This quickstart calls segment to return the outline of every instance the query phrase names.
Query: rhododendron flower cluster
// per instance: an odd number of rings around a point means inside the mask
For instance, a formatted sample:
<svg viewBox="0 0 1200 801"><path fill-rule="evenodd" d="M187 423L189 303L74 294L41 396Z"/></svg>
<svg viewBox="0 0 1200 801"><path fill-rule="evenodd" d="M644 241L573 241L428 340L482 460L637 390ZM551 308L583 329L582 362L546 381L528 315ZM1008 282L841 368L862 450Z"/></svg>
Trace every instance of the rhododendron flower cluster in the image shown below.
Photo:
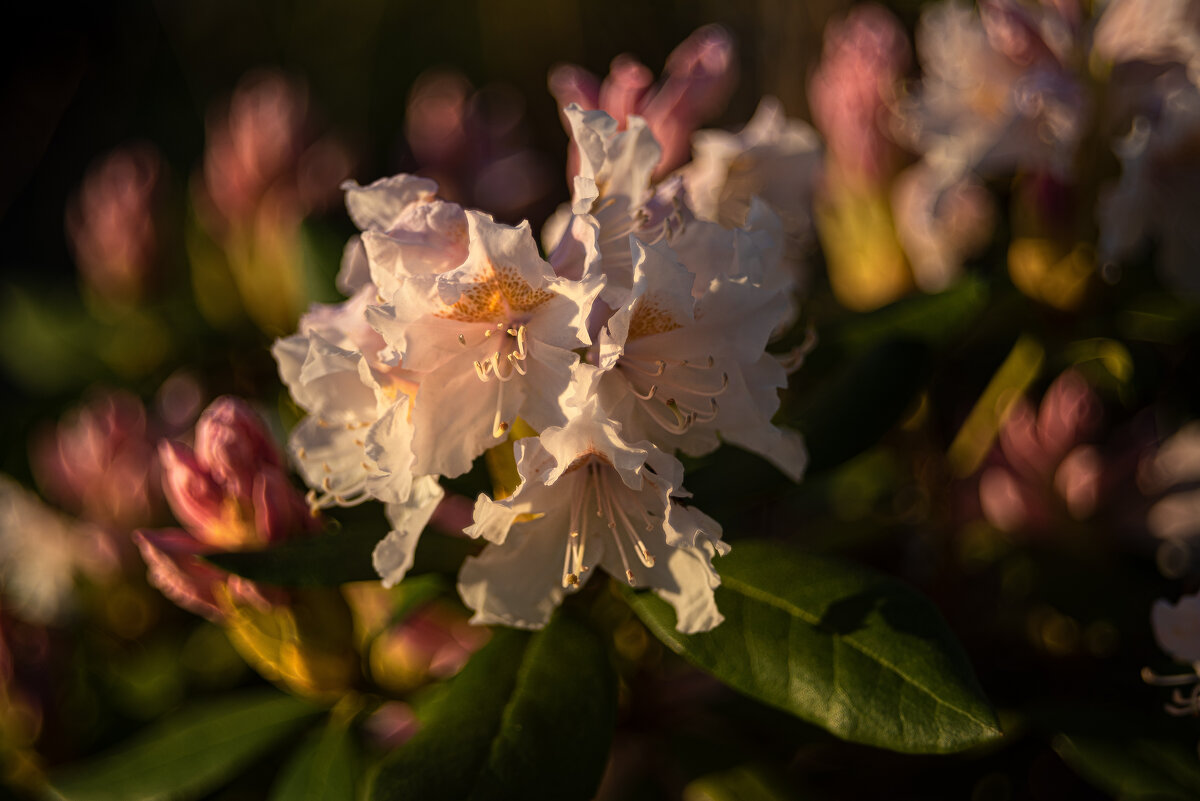
<svg viewBox="0 0 1200 801"><path fill-rule="evenodd" d="M354 295L342 304L315 307L301 320L298 333L277 342L273 352L294 400L310 414L292 433L291 450L308 484L313 508L376 499L386 502L393 529L375 550L375 564L387 586L400 581L411 564L417 539L443 494L437 478L462 475L488 450L512 451L521 482L508 497L480 495L467 534L489 543L459 574L459 592L478 622L540 628L565 597L585 586L597 567L638 587L652 588L675 607L681 632L708 630L723 620L712 595L719 581L711 559L727 551L719 524L688 504L678 454L707 455L726 440L762 455L797 480L807 459L799 435L771 424L788 377L781 361L766 350L772 334L793 318L793 276L784 268L779 217L754 201L742 226L700 220L688 207L682 178L653 183L663 152L644 119L630 114L623 129L607 113L570 106L564 111L581 156L572 201L542 231L550 256L542 258L528 222L515 227L496 223L490 215L438 199L434 182L407 175L345 186L347 209L360 230L362 247L349 246L339 283ZM518 422L539 435L509 441Z"/></svg>

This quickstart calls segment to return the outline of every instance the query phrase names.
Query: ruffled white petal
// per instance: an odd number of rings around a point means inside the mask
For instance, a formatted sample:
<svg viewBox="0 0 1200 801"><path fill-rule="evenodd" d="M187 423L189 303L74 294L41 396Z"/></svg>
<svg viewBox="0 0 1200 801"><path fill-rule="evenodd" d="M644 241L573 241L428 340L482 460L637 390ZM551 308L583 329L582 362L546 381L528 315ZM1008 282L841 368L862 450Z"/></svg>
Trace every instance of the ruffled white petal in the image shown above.
<svg viewBox="0 0 1200 801"><path fill-rule="evenodd" d="M412 565L418 538L445 494L434 476L425 476L414 481L411 494L405 502L388 504L386 513L392 529L373 551L373 565L381 577L385 587L391 587L400 582Z"/></svg>

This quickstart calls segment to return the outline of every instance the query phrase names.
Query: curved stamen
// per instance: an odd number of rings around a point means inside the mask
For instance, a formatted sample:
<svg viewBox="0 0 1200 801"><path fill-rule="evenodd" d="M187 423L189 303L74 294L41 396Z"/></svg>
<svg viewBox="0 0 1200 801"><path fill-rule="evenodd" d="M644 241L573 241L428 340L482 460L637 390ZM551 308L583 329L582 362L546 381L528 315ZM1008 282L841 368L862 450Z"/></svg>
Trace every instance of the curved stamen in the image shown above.
<svg viewBox="0 0 1200 801"><path fill-rule="evenodd" d="M639 560L648 568L653 567L655 563L655 558L648 550L647 546L637 533L633 524L622 506L614 501L609 497L610 508L615 510L630 537ZM606 493L612 493L606 481ZM609 526L614 528L614 535L618 536L614 526Z"/></svg>
<svg viewBox="0 0 1200 801"><path fill-rule="evenodd" d="M510 369L507 375L502 374L500 370L500 354L497 350L490 358L489 363L498 381L502 383L506 383L513 379L516 372L514 369Z"/></svg>
<svg viewBox="0 0 1200 801"><path fill-rule="evenodd" d="M523 360L527 357L528 353L527 348L527 328L524 324L517 328L516 335L518 359Z"/></svg>
<svg viewBox="0 0 1200 801"><path fill-rule="evenodd" d="M513 370L518 374L523 376L527 374L527 370L519 359L516 352L510 352L507 357Z"/></svg>
<svg viewBox="0 0 1200 801"><path fill-rule="evenodd" d="M710 403L711 407L709 412L705 413L698 411L692 411L692 416L693 422L705 423L710 422L717 417L719 409L718 404L715 398L710 398Z"/></svg>
<svg viewBox="0 0 1200 801"><path fill-rule="evenodd" d="M640 362L651 361L644 359L636 359L632 358L628 359L623 355L617 365L619 365L653 377L662 376L665 371L667 365L665 361L660 359L653 361L655 368L653 372L645 368L637 365Z"/></svg>
<svg viewBox="0 0 1200 801"><path fill-rule="evenodd" d="M631 384L630 387L634 395L641 400L648 401L654 397L658 388L657 384L652 384L645 395L640 394Z"/></svg>
<svg viewBox="0 0 1200 801"><path fill-rule="evenodd" d="M664 403L647 403L642 407L655 423L664 429L675 434L684 434L693 422L690 415L681 414L677 405L672 406ZM670 409L677 417L671 421L662 415L662 409Z"/></svg>
<svg viewBox="0 0 1200 801"><path fill-rule="evenodd" d="M596 480L598 503L602 496L606 507L603 516L608 519L608 527L613 534L613 540L617 547L618 553L628 581L631 585L635 585L635 577L632 571L621 539L616 530L616 522L614 518L613 505L610 492L605 481L602 495L600 486L601 480Z"/></svg>
<svg viewBox="0 0 1200 801"><path fill-rule="evenodd" d="M688 359L679 359L679 360L656 357L652 358L641 356L625 351L621 356L622 361L631 361L656 363L661 362L669 366L678 367L690 368L698 370L707 370L715 367L715 357L711 355L706 356L704 363L700 364L695 363Z"/></svg>
<svg viewBox="0 0 1200 801"><path fill-rule="evenodd" d="M636 374L648 375L662 380L654 382L664 386L678 387L681 392L706 397L712 397L722 394L728 389L730 381L728 373L723 371L720 375L720 383L717 387L705 386L703 376L707 375L710 368L691 364L686 361L676 363L661 359L655 360L655 371L652 372L643 365L637 363L651 361L647 359L632 358L622 355L616 366L620 368L626 368ZM713 358L709 357L710 364L715 364ZM667 371L667 366L673 369ZM627 379L633 378L627 375Z"/></svg>

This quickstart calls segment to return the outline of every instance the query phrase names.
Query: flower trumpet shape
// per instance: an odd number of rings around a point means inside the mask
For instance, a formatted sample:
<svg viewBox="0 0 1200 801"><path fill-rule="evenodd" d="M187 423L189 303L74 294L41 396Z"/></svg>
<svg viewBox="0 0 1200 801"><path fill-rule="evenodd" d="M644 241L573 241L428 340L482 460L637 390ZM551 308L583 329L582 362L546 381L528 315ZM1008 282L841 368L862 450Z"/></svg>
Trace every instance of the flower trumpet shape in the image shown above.
<svg viewBox="0 0 1200 801"><path fill-rule="evenodd" d="M566 422L559 398L567 388L579 358L574 349L591 345L584 323L602 283L598 280L574 281L556 276L548 263L541 259L527 223L515 228L496 223L487 215L467 211L470 245L467 259L455 269L435 275L420 275L404 278L391 303L367 308L367 317L408 368L421 375L412 411L414 473L456 476L469 470L473 459L500 442L518 415L538 429Z"/></svg>
<svg viewBox="0 0 1200 801"><path fill-rule="evenodd" d="M512 495L498 502L482 494L476 503L475 522L465 533L490 542L479 556L468 558L460 573L458 588L463 601L475 612L473 623L499 623L524 628L540 628L564 598L584 585L597 567L638 587L650 587L676 608L679 631L687 633L709 630L722 621L712 592L721 582L711 563L712 556L728 552L717 523L698 511L681 505L672 497L681 494L682 464L645 441L633 447L620 438L620 428L600 410L598 397L591 394L564 427L544 430L538 438L521 439L514 445L522 483ZM590 371L581 367L585 375L578 383L591 383Z"/></svg>

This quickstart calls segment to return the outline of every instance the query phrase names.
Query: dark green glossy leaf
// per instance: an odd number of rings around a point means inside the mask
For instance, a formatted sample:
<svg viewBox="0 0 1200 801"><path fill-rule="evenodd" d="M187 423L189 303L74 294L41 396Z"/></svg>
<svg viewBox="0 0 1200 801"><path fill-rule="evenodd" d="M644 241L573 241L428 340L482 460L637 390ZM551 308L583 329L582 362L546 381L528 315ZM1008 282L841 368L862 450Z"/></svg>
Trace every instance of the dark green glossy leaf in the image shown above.
<svg viewBox="0 0 1200 801"><path fill-rule="evenodd" d="M252 580L282 586L332 586L350 582L379 580L379 576L372 563L372 552L387 531L364 528L322 534L311 538L289 541L265 550L212 554L204 557L220 568ZM466 539L450 537L427 531L421 537L410 574L415 575L425 572L454 572L465 557L478 547L478 543Z"/></svg>
<svg viewBox="0 0 1200 801"><path fill-rule="evenodd" d="M1088 729L1075 725L1068 734L1056 735L1051 744L1062 759L1084 778L1121 801L1182 801L1200 798L1200 759L1197 755L1197 736L1194 726L1173 726L1174 720L1163 720L1161 726L1139 726L1135 723L1123 732L1115 733L1110 719L1107 726L1102 723Z"/></svg>
<svg viewBox="0 0 1200 801"><path fill-rule="evenodd" d="M349 801L356 798L356 778L359 774L357 751L352 734L347 727L347 721L331 719L325 727L313 732L289 760L272 790L271 801Z"/></svg>
<svg viewBox="0 0 1200 801"><path fill-rule="evenodd" d="M605 764L615 719L616 678L603 642L589 627L560 612L541 632L530 633L498 628L491 640L422 714L423 726L417 735L386 759L375 776L369 796L374 801L484 801L488 799L546 799L550 801L585 801L593 796Z"/></svg>
<svg viewBox="0 0 1200 801"><path fill-rule="evenodd" d="M171 716L112 751L82 765L73 766L50 778L55 797L72 801L181 801L201 797L254 762L272 747L321 712L321 708L300 699L271 690L258 690L200 704Z"/></svg>
<svg viewBox="0 0 1200 801"><path fill-rule="evenodd" d="M915 340L889 340L874 347L855 361L815 396L799 420L810 457L809 472L834 467L852 458L873 445L896 424L908 409L927 378L930 361L930 346Z"/></svg>
<svg viewBox="0 0 1200 801"><path fill-rule="evenodd" d="M994 716L957 641L929 601L897 581L844 562L794 552L771 543L743 541L717 563L723 582L717 593L717 604L727 620L710 632L691 636L677 633L673 609L654 595L629 593L631 605L649 628L670 648L738 690L820 726L843 739L909 753L942 753L962 750L1001 736Z"/></svg>

